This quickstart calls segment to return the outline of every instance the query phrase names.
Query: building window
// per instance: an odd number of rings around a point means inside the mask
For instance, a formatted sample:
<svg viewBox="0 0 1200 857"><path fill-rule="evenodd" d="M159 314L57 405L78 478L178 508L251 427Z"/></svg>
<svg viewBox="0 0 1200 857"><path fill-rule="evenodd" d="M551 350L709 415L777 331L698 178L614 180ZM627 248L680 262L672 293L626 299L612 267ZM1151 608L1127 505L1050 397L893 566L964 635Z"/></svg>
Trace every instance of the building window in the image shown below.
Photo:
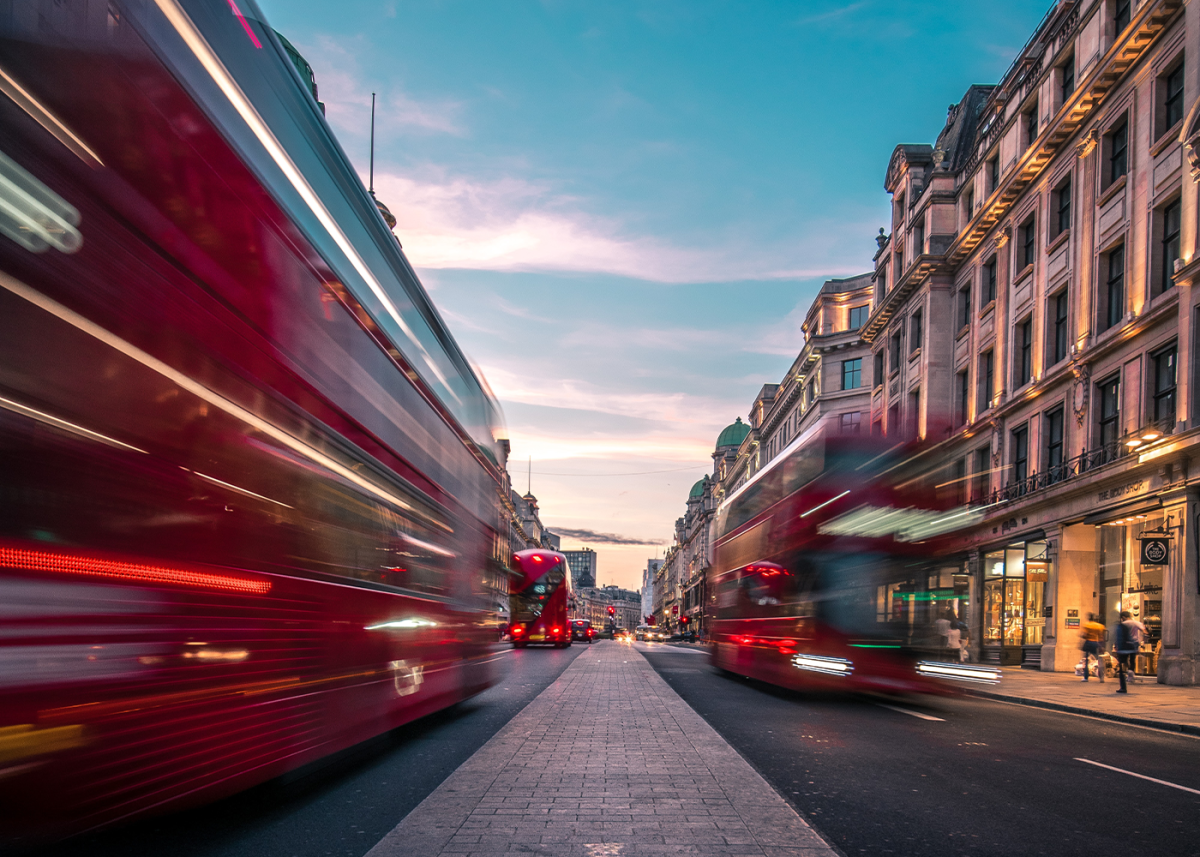
<svg viewBox="0 0 1200 857"><path fill-rule="evenodd" d="M890 367L891 371L898 371L901 363L902 345L902 331L898 329L891 337L891 345L890 354L891 352Z"/></svg>
<svg viewBox="0 0 1200 857"><path fill-rule="evenodd" d="M1029 436L1028 425L1025 424L1012 431L1012 457L1013 479L1016 483L1023 483L1028 477Z"/></svg>
<svg viewBox="0 0 1200 857"><path fill-rule="evenodd" d="M1038 123L1038 103L1035 101L1030 109L1023 114L1025 129L1025 148L1031 147L1037 139L1039 130Z"/></svg>
<svg viewBox="0 0 1200 857"><path fill-rule="evenodd" d="M969 372L965 370L957 374L958 385L957 383L957 413L959 426L965 425L968 421L969 413Z"/></svg>
<svg viewBox="0 0 1200 857"><path fill-rule="evenodd" d="M877 303L881 303L887 292L888 286L887 265L880 265L876 278L876 299Z"/></svg>
<svg viewBox="0 0 1200 857"><path fill-rule="evenodd" d="M1072 187L1069 174L1052 193L1052 205L1054 209L1054 230L1052 238L1056 238L1063 233L1069 230L1071 225L1071 205L1072 199L1071 195Z"/></svg>
<svg viewBox="0 0 1200 857"><path fill-rule="evenodd" d="M1035 219L1033 214L1019 226L1020 251L1021 270L1033 264L1036 256L1036 228Z"/></svg>
<svg viewBox="0 0 1200 857"><path fill-rule="evenodd" d="M973 187L966 191L964 204L966 213L966 221L972 219L975 211L975 196Z"/></svg>
<svg viewBox="0 0 1200 857"><path fill-rule="evenodd" d="M1161 93L1160 118L1157 136L1160 136L1173 128L1183 118L1184 76L1184 66L1181 62L1176 66L1158 79L1158 89Z"/></svg>
<svg viewBox="0 0 1200 857"><path fill-rule="evenodd" d="M1158 228L1160 232L1159 261L1159 275L1153 291L1154 295L1161 294L1174 286L1173 280L1175 264L1180 257L1181 201L1177 199L1160 208L1158 215Z"/></svg>
<svg viewBox="0 0 1200 857"><path fill-rule="evenodd" d="M919 256L925 253L925 236L924 219L917 222L913 229L913 258L915 259Z"/></svg>
<svg viewBox="0 0 1200 857"><path fill-rule="evenodd" d="M1115 446L1119 440L1120 430L1120 410L1119 406L1120 386L1119 374L1114 376L1098 384L1099 401L1098 441L1101 448L1108 449Z"/></svg>
<svg viewBox="0 0 1200 857"><path fill-rule="evenodd" d="M905 197L903 192L896 197L896 202L895 223L898 225L903 223L905 216Z"/></svg>
<svg viewBox="0 0 1200 857"><path fill-rule="evenodd" d="M910 393L908 397L907 427L906 432L908 437L913 438L918 438L920 401L920 392L917 390Z"/></svg>
<svg viewBox="0 0 1200 857"><path fill-rule="evenodd" d="M981 304L984 308L990 303L996 299L997 273L997 259L994 255L982 266L981 273Z"/></svg>
<svg viewBox="0 0 1200 857"><path fill-rule="evenodd" d="M857 389L862 386L862 358L842 361L842 390L848 390Z"/></svg>
<svg viewBox="0 0 1200 857"><path fill-rule="evenodd" d="M893 437L898 436L900 429L900 407L898 403L889 407L887 414L887 432L888 436Z"/></svg>
<svg viewBox="0 0 1200 857"><path fill-rule="evenodd" d="M840 415L840 430L842 434L859 434L861 429L861 414L856 412L844 414Z"/></svg>
<svg viewBox="0 0 1200 857"><path fill-rule="evenodd" d="M960 330L964 329L969 326L971 319L971 289L969 284L958 291L958 305L959 327Z"/></svg>
<svg viewBox="0 0 1200 857"><path fill-rule="evenodd" d="M994 193L998 188L1000 179L999 156L996 155L986 161L985 170L986 168L988 194Z"/></svg>
<svg viewBox="0 0 1200 857"><path fill-rule="evenodd" d="M1075 91L1075 55L1072 53L1064 63L1060 67L1060 95L1061 103L1064 104L1068 101Z"/></svg>
<svg viewBox="0 0 1200 857"><path fill-rule="evenodd" d="M1113 128L1105 136L1107 155L1105 187L1109 185L1128 174L1128 116L1123 116Z"/></svg>
<svg viewBox="0 0 1200 857"><path fill-rule="evenodd" d="M967 474L967 459L964 457L956 460L953 469L953 476L952 481L954 502L960 505L966 502Z"/></svg>
<svg viewBox="0 0 1200 857"><path fill-rule="evenodd" d="M879 387L884 383L885 372L884 371L884 363L885 359L884 354L882 350L874 353L874 374L873 378L874 386Z"/></svg>
<svg viewBox="0 0 1200 857"><path fill-rule="evenodd" d="M1129 26L1131 19L1132 0L1114 0L1113 7L1114 29L1114 38L1119 37L1122 32Z"/></svg>
<svg viewBox="0 0 1200 857"><path fill-rule="evenodd" d="M1032 336L1033 322L1031 317L1027 317L1024 321L1018 323L1014 331L1014 387L1019 387L1029 382L1032 376Z"/></svg>
<svg viewBox="0 0 1200 857"><path fill-rule="evenodd" d="M992 405L991 401L994 394L994 351L990 349L980 354L977 376L979 380L979 384L977 412L982 412L990 409Z"/></svg>
<svg viewBox="0 0 1200 857"><path fill-rule="evenodd" d="M1065 289L1052 298L1053 316L1053 363L1057 363L1067 358L1068 346L1068 295Z"/></svg>
<svg viewBox="0 0 1200 857"><path fill-rule="evenodd" d="M974 455L974 475L972 495L974 501L979 502L985 501L990 493L990 478L989 465L990 449L985 447L975 450Z"/></svg>
<svg viewBox="0 0 1200 857"><path fill-rule="evenodd" d="M869 306L866 305L849 308L849 330L860 330L866 322L868 316Z"/></svg>
<svg viewBox="0 0 1200 857"><path fill-rule="evenodd" d="M1063 477L1064 451L1064 409L1060 407L1047 413L1044 419L1046 451L1046 475L1051 482L1057 482Z"/></svg>
<svg viewBox="0 0 1200 857"><path fill-rule="evenodd" d="M1172 345L1153 354L1152 358L1154 375L1153 380L1153 421L1166 431L1173 431L1176 420L1176 385L1177 381L1176 360L1176 347Z"/></svg>
<svg viewBox="0 0 1200 857"><path fill-rule="evenodd" d="M1121 244L1106 255L1107 274L1104 294L1105 304L1102 318L1104 322L1103 329L1107 330L1121 323L1125 313L1125 292L1124 287L1125 273L1124 248Z"/></svg>
<svg viewBox="0 0 1200 857"><path fill-rule="evenodd" d="M895 255L895 260L894 264L898 275L893 279L893 286L897 284L903 275L904 269L904 253L898 249Z"/></svg>
<svg viewBox="0 0 1200 857"><path fill-rule="evenodd" d="M910 324L910 353L915 352L921 348L923 343L923 311L919 310L911 315Z"/></svg>

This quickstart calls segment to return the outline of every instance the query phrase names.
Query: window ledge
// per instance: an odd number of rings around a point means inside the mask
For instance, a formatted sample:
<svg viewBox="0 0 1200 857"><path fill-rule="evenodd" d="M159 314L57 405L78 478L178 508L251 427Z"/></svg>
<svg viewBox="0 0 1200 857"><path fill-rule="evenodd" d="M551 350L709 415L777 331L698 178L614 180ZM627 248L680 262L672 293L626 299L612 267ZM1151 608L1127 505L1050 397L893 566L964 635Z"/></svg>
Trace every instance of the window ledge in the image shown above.
<svg viewBox="0 0 1200 857"><path fill-rule="evenodd" d="M1071 229L1068 227L1050 240L1046 248L1046 253L1049 254L1058 249L1059 246L1069 239Z"/></svg>
<svg viewBox="0 0 1200 857"><path fill-rule="evenodd" d="M919 358L921 354L922 348L918 346L918 347L912 350L908 356L908 359L910 363Z"/></svg>
<svg viewBox="0 0 1200 857"><path fill-rule="evenodd" d="M1103 189L1099 198L1096 203L1098 207L1102 207L1127 185L1128 174L1122 176L1110 184L1107 188Z"/></svg>
<svg viewBox="0 0 1200 857"><path fill-rule="evenodd" d="M957 341L965 337L969 333L970 329L970 324L961 326L955 335L955 340Z"/></svg>
<svg viewBox="0 0 1200 857"><path fill-rule="evenodd" d="M1151 144L1150 153L1151 157L1157 157L1164 151L1169 148L1172 143L1178 142L1179 133L1184 119L1181 119L1160 135L1155 142Z"/></svg>
<svg viewBox="0 0 1200 857"><path fill-rule="evenodd" d="M978 314L978 318L982 320L982 319L995 309L996 302L994 298L981 308Z"/></svg>
<svg viewBox="0 0 1200 857"><path fill-rule="evenodd" d="M1029 263L1022 268L1012 280L1014 286L1022 282L1027 277L1032 275L1034 267L1034 263Z"/></svg>

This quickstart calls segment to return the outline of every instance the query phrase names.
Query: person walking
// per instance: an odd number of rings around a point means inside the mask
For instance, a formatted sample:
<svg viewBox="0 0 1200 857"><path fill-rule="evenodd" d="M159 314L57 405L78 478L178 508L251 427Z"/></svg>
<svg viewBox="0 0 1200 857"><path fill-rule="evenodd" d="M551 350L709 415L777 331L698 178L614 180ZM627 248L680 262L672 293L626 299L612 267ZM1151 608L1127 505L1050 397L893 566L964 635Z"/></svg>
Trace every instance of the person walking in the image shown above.
<svg viewBox="0 0 1200 857"><path fill-rule="evenodd" d="M1127 693L1127 673L1132 673L1136 663L1136 657L1142 638L1141 633L1144 628L1139 621L1133 619L1130 611L1121 611L1120 620L1116 630L1116 651L1119 664L1118 672L1119 684L1118 693Z"/></svg>
<svg viewBox="0 0 1200 857"><path fill-rule="evenodd" d="M1105 672L1100 647L1105 635L1105 627L1097 621L1094 613L1089 613L1088 618L1081 630L1083 637L1083 676L1082 681L1087 682L1089 678L1089 655L1095 656L1097 663L1097 674L1099 681L1103 682L1105 678Z"/></svg>

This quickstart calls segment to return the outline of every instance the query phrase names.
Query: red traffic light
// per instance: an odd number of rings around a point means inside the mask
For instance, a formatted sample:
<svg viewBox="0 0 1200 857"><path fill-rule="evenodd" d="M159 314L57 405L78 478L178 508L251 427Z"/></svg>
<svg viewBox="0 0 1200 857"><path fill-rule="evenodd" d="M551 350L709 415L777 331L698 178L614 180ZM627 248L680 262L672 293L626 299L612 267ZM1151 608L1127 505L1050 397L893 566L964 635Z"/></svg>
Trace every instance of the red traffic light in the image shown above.
<svg viewBox="0 0 1200 857"><path fill-rule="evenodd" d="M684 616L679 619L681 625L686 625L690 623L690 617Z"/></svg>
<svg viewBox="0 0 1200 857"><path fill-rule="evenodd" d="M615 615L615 606L611 605L607 607L607 611L609 615Z"/></svg>

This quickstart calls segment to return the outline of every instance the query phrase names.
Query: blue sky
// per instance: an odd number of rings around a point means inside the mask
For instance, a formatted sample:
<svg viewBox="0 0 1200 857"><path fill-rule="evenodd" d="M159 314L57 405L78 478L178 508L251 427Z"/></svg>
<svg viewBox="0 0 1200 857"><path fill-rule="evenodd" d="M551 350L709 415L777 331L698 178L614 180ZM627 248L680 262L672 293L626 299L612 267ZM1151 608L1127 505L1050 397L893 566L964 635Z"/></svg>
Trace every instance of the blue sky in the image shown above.
<svg viewBox="0 0 1200 857"><path fill-rule="evenodd" d="M695 0L361 0L258 0L267 20L298 47L313 66L331 126L366 180L371 91L378 92L375 181L377 194L398 217L397 235L465 351L480 365L504 407L512 443L514 484L524 491L528 456L544 522L550 527L613 534L645 545L587 543L599 550L600 581L636 585L646 559L666 549L692 483L711 469L710 451L721 428L746 411L761 385L778 381L801 347L800 322L822 280L869 270L878 227L887 225L888 199L881 186L890 153L897 143L931 142L968 84L997 82L1050 5L1050 0L957 3L880 0L790 2Z"/></svg>

